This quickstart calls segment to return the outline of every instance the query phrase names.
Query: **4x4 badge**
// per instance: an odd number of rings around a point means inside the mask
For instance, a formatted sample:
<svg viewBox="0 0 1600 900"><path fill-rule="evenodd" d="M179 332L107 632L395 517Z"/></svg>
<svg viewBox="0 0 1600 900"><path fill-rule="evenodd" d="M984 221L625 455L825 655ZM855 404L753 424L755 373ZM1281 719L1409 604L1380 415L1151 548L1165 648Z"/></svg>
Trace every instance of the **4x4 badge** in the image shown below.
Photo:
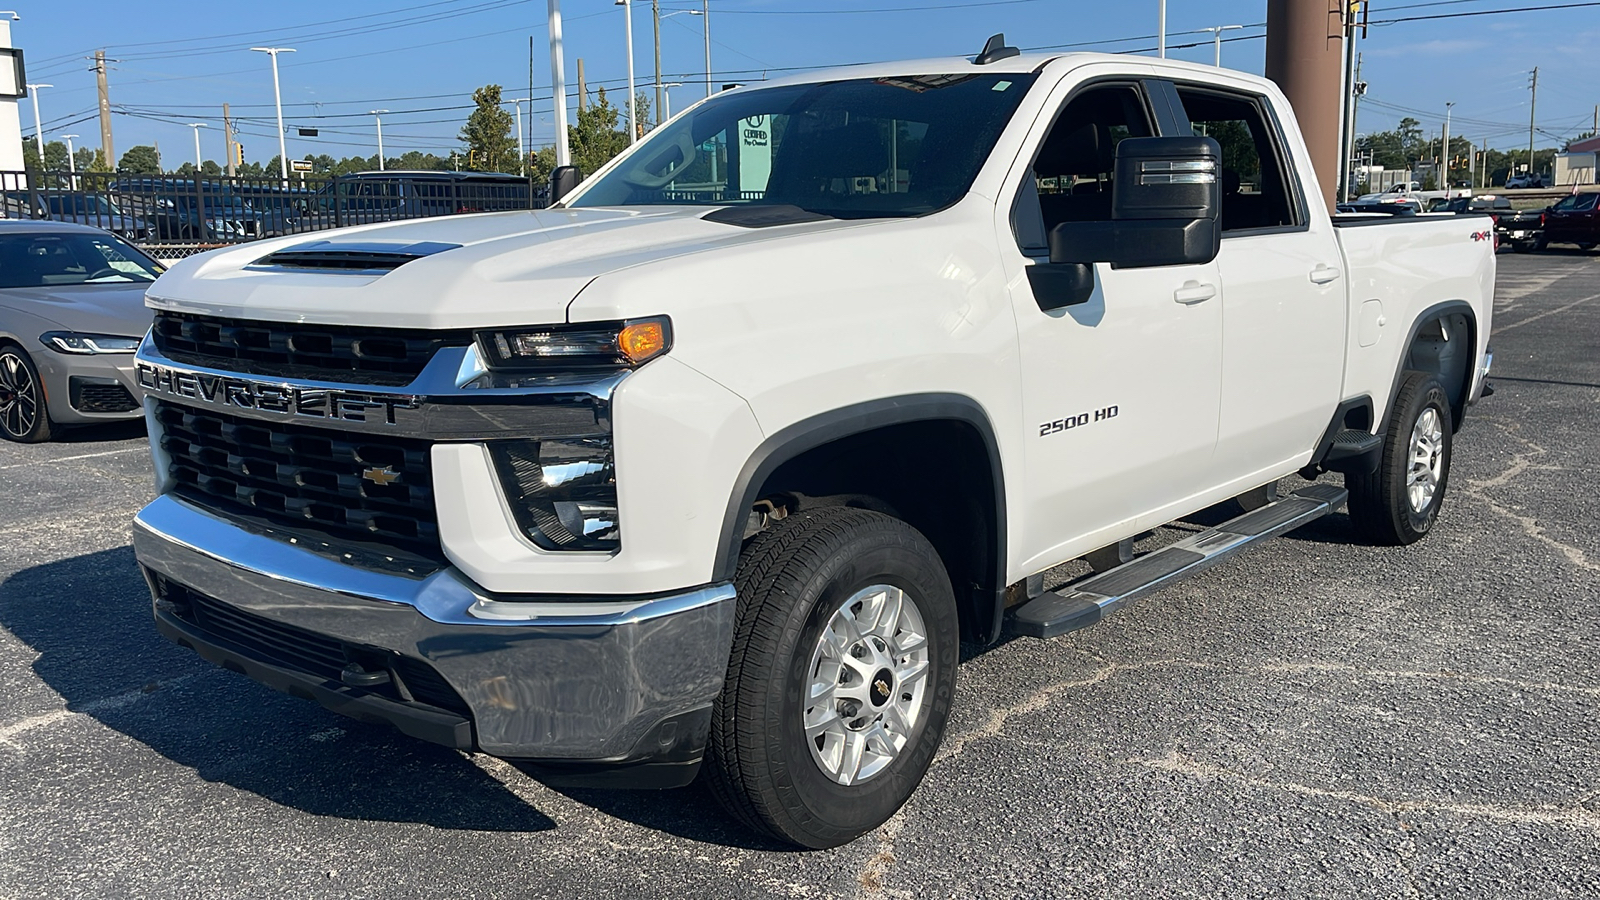
<svg viewBox="0 0 1600 900"><path fill-rule="evenodd" d="M400 479L401 474L388 466L381 468L369 468L363 471L362 478L379 485L387 485Z"/></svg>

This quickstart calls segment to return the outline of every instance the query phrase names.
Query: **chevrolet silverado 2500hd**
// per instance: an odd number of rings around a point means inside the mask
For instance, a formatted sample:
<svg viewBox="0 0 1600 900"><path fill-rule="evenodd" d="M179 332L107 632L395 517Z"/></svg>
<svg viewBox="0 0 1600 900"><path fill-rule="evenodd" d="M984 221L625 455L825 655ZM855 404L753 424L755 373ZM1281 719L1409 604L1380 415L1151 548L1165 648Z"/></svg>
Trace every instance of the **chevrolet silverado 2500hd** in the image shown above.
<svg viewBox="0 0 1600 900"><path fill-rule="evenodd" d="M993 41L981 56L856 67L731 90L695 104L583 182L558 169L555 208L366 226L223 249L175 264L148 292L157 319L138 356L160 493L138 516L133 537L161 632L205 657L274 687L430 741L516 760L554 782L672 786L703 776L734 816L779 838L809 847L836 846L878 826L906 801L934 757L952 702L959 641L992 642L1005 632L1048 637L1092 623L1124 602L1345 504L1361 535L1391 545L1425 537L1445 498L1453 434L1484 387L1495 263L1486 217L1330 217L1288 103L1268 80L1212 67L1116 55L1023 56ZM1132 536L1235 497L1243 515L1168 547L1129 560ZM1048 591L1040 573L1084 556L1098 573ZM1278 498L1279 479L1344 473Z"/></svg>

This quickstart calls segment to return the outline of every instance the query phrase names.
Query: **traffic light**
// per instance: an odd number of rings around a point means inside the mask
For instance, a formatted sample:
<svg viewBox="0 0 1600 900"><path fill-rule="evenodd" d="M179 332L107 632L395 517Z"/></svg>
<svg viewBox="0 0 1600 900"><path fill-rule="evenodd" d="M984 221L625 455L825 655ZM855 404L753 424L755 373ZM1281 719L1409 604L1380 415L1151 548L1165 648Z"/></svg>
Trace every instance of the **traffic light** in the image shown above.
<svg viewBox="0 0 1600 900"><path fill-rule="evenodd" d="M236 166L242 166L244 163L244 148L241 142L237 142L234 144L235 152L235 158L234 162Z"/></svg>

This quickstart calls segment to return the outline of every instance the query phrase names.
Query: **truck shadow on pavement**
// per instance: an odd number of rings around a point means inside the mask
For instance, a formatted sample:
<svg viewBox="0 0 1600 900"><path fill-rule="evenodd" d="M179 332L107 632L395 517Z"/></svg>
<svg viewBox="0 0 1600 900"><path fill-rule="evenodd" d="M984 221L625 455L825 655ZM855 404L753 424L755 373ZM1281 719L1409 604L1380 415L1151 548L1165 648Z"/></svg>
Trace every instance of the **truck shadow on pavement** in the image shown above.
<svg viewBox="0 0 1600 900"><path fill-rule="evenodd" d="M147 589L137 570L131 548L122 547L28 568L0 582L0 625L39 654L32 667L41 680L65 699L67 707L139 742L209 782L224 784L313 815L358 820L422 823L443 829L531 832L555 829L555 823L478 766L454 751L413 740L382 727L346 719L213 666L162 638L152 624ZM69 721L46 724L11 737L12 742L58 743L52 754L65 767L83 765L73 776L91 785L100 773L123 770L139 757L80 733L68 739L61 731L74 727ZM151 789L192 796L195 810L215 808L227 799L169 770L140 773L141 782Z"/></svg>

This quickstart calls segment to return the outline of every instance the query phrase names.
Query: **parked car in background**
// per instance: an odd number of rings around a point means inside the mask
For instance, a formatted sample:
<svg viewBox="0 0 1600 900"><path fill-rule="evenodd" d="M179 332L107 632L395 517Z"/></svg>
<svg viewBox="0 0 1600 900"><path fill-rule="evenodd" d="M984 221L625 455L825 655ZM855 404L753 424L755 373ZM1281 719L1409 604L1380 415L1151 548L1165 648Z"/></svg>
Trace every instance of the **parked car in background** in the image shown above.
<svg viewBox="0 0 1600 900"><path fill-rule="evenodd" d="M1536 174L1519 174L1508 177L1504 185L1506 189L1533 188L1543 188L1551 186L1551 181L1544 176Z"/></svg>
<svg viewBox="0 0 1600 900"><path fill-rule="evenodd" d="M1351 214L1361 213L1385 215L1414 215L1418 213L1417 205L1410 201L1357 201L1348 203L1336 204L1336 213Z"/></svg>
<svg viewBox="0 0 1600 900"><path fill-rule="evenodd" d="M1548 243L1574 243L1584 250L1590 250L1600 244L1600 193L1574 193L1546 209L1544 216L1545 227L1537 246L1541 249Z"/></svg>
<svg viewBox="0 0 1600 900"><path fill-rule="evenodd" d="M1483 195L1478 197L1441 200L1429 206L1429 212L1465 214L1482 214L1490 216L1495 224L1496 247L1507 246L1518 252L1528 252L1538 246L1543 231L1545 214L1542 209L1526 210L1514 209L1509 198L1490 195Z"/></svg>
<svg viewBox="0 0 1600 900"><path fill-rule="evenodd" d="M521 176L497 173L415 170L391 170L362 172L338 177L321 188L305 205L306 214L320 218L320 224L337 226L467 213L531 209L537 204L531 203L530 180Z"/></svg>
<svg viewBox="0 0 1600 900"><path fill-rule="evenodd" d="M86 225L112 232L126 239L136 241L145 240L149 235L149 226L144 220L124 213L110 197L86 193L17 190L6 192L4 206L6 218L27 219L42 219Z"/></svg>
<svg viewBox="0 0 1600 900"><path fill-rule="evenodd" d="M153 317L143 303L145 289L160 274L162 266L120 238L100 229L75 224L38 221L0 221L0 437L16 442L48 441L58 426L142 417L133 373L135 352Z"/></svg>
<svg viewBox="0 0 1600 900"><path fill-rule="evenodd" d="M150 239L161 241L234 242L283 233L286 229L278 227L256 210L248 200L220 185L186 179L135 177L111 182L109 189L119 207L148 223Z"/></svg>

